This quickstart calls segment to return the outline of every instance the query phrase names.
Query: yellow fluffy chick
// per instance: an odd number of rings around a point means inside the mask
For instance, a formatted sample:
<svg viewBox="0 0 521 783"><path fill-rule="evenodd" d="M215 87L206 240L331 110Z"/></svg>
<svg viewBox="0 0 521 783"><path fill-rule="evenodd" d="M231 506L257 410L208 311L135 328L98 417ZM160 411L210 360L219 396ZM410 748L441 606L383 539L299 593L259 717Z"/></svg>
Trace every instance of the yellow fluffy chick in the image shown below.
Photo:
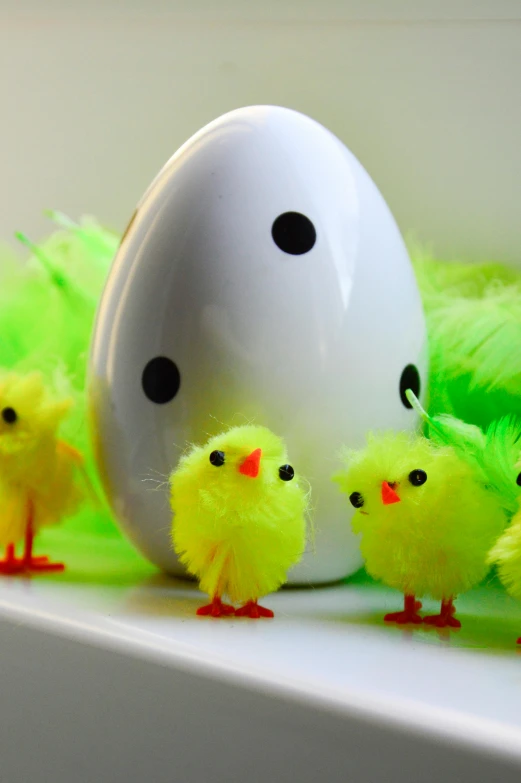
<svg viewBox="0 0 521 783"><path fill-rule="evenodd" d="M384 620L401 624L423 622L417 611L422 607L416 598L428 595L441 602L441 614L424 618L424 622L440 627L459 627L453 603L456 596L480 582L488 572L487 553L506 525L507 518L499 499L480 482L469 464L460 458L453 448L436 446L426 438L403 433L370 436L366 450L346 453L347 470L335 478L356 510L352 523L354 532L361 533L361 548L368 572L376 578L405 594L404 611L386 615Z"/></svg>
<svg viewBox="0 0 521 783"><path fill-rule="evenodd" d="M264 427L250 425L234 428L213 438L204 446L194 448L183 457L171 477L171 502L173 513L173 543L175 550L188 571L199 579L201 589L210 595L211 603L197 610L197 614L216 616L232 614L254 618L273 616L273 612L257 604L260 597L279 588L286 581L288 569L301 559L304 550L306 533L305 516L308 498L302 482L288 463L288 457L282 440ZM237 610L221 601L226 594L233 603L243 604Z"/></svg>
<svg viewBox="0 0 521 783"><path fill-rule="evenodd" d="M491 550L488 559L490 564L496 564L501 581L509 593L517 599L521 601L521 508L514 516L509 527L497 541ZM521 486L521 472L516 483ZM521 636L517 640L517 644L521 644Z"/></svg>
<svg viewBox="0 0 521 783"><path fill-rule="evenodd" d="M0 562L0 573L14 574L21 571L63 570L62 563L50 563L46 557L34 557L32 551L34 536L42 527L58 523L65 515L74 512L80 500L80 491L74 478L82 457L75 449L58 439L57 429L72 405L69 400L55 400L51 398L39 372L23 376L12 373L0 377L0 545L6 547L6 559ZM20 560L15 557L15 547L23 538L25 542L23 555Z"/></svg>

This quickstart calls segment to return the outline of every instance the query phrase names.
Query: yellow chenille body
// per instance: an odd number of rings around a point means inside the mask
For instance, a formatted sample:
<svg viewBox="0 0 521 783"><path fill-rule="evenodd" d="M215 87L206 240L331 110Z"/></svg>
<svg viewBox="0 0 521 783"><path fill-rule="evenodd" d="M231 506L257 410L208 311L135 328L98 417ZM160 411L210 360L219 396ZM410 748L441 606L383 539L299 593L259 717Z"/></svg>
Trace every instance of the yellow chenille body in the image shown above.
<svg viewBox="0 0 521 783"><path fill-rule="evenodd" d="M16 544L23 538L30 520L33 533L46 526L58 523L66 515L74 511L81 500L81 493L76 481L77 467L81 458L75 450L58 440L57 429L70 407L70 401L51 399L45 387L42 376L38 373L22 376L13 373L0 378L0 545Z"/></svg>
<svg viewBox="0 0 521 783"><path fill-rule="evenodd" d="M451 599L480 582L488 572L487 553L506 525L507 518L497 497L480 483L470 465L461 459L451 447L438 447L422 437L400 433L389 433L382 436L371 436L366 451L347 453L347 470L336 479L347 496L354 492L360 493L365 502L353 515L353 530L361 535L361 548L368 572L374 577L408 595L432 597L439 600ZM394 486L401 502L384 505L381 498L383 479ZM421 486L413 486L408 479L410 472L421 468L427 475L427 482Z"/></svg>
<svg viewBox="0 0 521 783"><path fill-rule="evenodd" d="M521 511L518 511L507 530L503 534L495 544L489 555L489 563L497 565L499 577L509 593L519 600L521 600Z"/></svg>
<svg viewBox="0 0 521 783"><path fill-rule="evenodd" d="M212 597L227 595L232 602L242 603L256 600L267 593L277 590L286 580L288 571L301 557L305 547L306 532L305 515L309 493L297 474L291 481L282 481L279 476L279 468L289 462L283 442L266 428L251 425L235 428L210 440L205 446L195 448L182 458L171 478L171 503L174 514L173 525L173 542L175 550L188 571L199 579L201 588ZM243 460L257 448L262 451L258 478L241 475L239 468ZM225 463L217 468L210 462L209 455L216 451L225 453Z"/></svg>

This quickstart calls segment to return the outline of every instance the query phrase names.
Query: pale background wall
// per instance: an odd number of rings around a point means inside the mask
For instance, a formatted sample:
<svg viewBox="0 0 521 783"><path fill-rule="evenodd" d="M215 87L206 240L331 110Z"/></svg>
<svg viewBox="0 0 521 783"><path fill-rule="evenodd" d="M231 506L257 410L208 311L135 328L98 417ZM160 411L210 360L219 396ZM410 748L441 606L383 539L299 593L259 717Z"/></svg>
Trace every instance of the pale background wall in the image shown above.
<svg viewBox="0 0 521 783"><path fill-rule="evenodd" d="M40 216L43 208L56 206L74 217L88 211L121 230L145 187L175 148L202 125L227 110L251 103L277 103L307 112L337 133L361 160L381 188L404 231L415 231L421 239L432 241L439 254L521 262L521 0L444 0L428 2L421 0L262 0L211 0L131 1L0 0L0 238L22 229L37 239L47 225Z"/></svg>

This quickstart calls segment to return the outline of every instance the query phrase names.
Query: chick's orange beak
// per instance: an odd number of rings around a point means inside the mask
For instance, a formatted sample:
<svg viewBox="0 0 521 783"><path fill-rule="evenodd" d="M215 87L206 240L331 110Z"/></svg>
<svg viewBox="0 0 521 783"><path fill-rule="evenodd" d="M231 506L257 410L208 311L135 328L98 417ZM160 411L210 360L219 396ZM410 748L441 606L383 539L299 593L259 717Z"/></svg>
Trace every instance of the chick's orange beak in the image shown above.
<svg viewBox="0 0 521 783"><path fill-rule="evenodd" d="M392 486L385 480L382 484L381 495L383 504L388 505L400 502L400 498Z"/></svg>
<svg viewBox="0 0 521 783"><path fill-rule="evenodd" d="M255 478L259 475L260 467L260 463L262 452L259 447L243 460L238 469L241 474L248 477Z"/></svg>

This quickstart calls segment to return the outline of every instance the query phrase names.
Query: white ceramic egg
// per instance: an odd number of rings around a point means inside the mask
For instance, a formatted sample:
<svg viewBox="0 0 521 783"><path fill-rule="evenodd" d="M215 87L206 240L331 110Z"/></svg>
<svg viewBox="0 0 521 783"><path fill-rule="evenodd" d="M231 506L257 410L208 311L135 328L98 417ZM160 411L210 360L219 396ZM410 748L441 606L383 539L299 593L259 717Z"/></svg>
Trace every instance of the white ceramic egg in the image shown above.
<svg viewBox="0 0 521 783"><path fill-rule="evenodd" d="M330 477L339 467L338 452L342 445L362 447L367 430L382 428L412 429L418 424L402 393L408 385L417 391L426 387L426 334L420 298L406 248L396 224L380 192L353 154L323 126L298 112L274 106L254 106L230 112L198 131L165 165L137 207L111 269L97 317L90 367L92 422L100 468L109 499L120 522L137 547L155 564L173 574L183 573L170 544L171 517L167 478L188 443L199 443L229 426L254 421L286 438L291 464L311 482L315 541L291 576L293 582L327 582L353 573L361 564L358 542L350 530L350 508Z"/></svg>

